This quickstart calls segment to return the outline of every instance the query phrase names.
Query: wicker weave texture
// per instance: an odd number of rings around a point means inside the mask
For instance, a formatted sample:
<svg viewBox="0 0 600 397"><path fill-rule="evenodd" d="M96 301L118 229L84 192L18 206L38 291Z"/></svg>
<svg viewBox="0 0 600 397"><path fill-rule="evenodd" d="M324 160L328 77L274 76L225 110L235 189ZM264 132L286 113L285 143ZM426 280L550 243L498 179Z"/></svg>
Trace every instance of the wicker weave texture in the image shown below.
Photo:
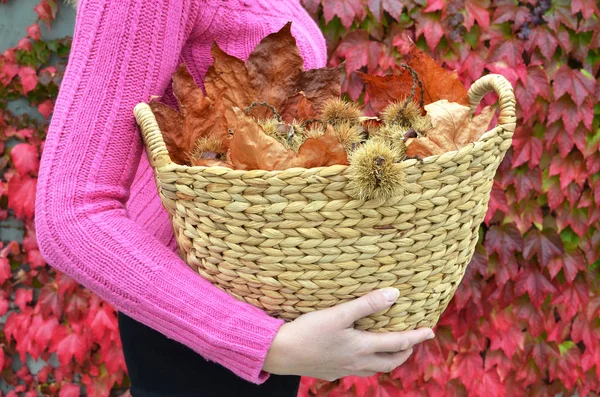
<svg viewBox="0 0 600 397"><path fill-rule="evenodd" d="M358 321L356 328L373 331L395 331L434 326L452 298L474 253L479 228L485 216L495 173L512 141L515 124L515 100L511 84L501 75L487 75L474 83L469 91L472 112L476 109L482 97L489 92L497 92L500 113L497 126L484 134L480 140L459 150L419 160L406 160L396 166L403 168L407 179L405 194L384 200L361 201L351 197L347 187L349 180L348 166L340 165L309 169L292 169L281 171L247 171L216 167L190 167L172 163L155 119L147 104L139 103L133 111L142 133L163 205L169 212L182 259L202 276L237 298L263 309L271 315L291 320L304 313L329 307L358 297L375 289L392 286L402 291L398 301L389 309Z"/></svg>

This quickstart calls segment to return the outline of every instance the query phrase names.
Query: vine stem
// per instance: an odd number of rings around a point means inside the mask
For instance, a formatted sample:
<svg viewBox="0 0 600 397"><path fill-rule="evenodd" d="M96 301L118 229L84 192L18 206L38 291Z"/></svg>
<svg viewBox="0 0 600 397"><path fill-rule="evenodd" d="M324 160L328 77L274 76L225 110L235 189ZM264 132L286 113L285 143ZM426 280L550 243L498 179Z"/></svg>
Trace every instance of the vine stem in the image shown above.
<svg viewBox="0 0 600 397"><path fill-rule="evenodd" d="M404 111L407 107L409 102L413 100L415 94L416 86L418 85L420 89L421 95L419 106L421 109L424 104L424 88L422 82L419 78L418 74L412 67L407 64L402 63L398 65L401 66L408 70L411 74L413 81L410 94L405 101L402 110ZM398 121L398 117L403 113L399 111L393 121L394 123Z"/></svg>
<svg viewBox="0 0 600 397"><path fill-rule="evenodd" d="M253 102L251 105L245 108L245 114L249 114L250 110L258 106L264 106L268 108L272 111L278 122L282 122L281 116L278 112L275 107L266 102Z"/></svg>

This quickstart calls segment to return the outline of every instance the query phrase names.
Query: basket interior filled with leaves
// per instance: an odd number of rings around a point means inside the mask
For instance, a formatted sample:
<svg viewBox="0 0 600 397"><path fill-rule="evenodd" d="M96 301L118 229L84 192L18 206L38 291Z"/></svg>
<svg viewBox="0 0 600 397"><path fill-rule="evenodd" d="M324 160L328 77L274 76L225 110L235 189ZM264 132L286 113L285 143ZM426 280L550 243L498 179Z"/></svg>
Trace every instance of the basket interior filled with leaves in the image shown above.
<svg viewBox="0 0 600 397"><path fill-rule="evenodd" d="M485 75L466 90L455 72L448 72L414 44L402 65L402 72L386 76L359 74L366 87L367 107L342 98L340 84L341 67L305 70L289 23L279 31L263 38L245 62L212 45L213 62L201 87L197 86L184 63L173 74L173 90L179 109L170 108L157 97L136 106L134 112L145 143L161 199L171 218L181 258L192 268L219 288L280 318L291 320L306 312L329 307L383 287L397 287L402 294L390 309L357 321L356 328L375 331L403 330L435 325L453 295L474 252L480 226L486 212L495 172L511 143L515 125L515 101L511 85L500 75ZM497 105L478 109L482 97L490 91L498 95Z"/></svg>

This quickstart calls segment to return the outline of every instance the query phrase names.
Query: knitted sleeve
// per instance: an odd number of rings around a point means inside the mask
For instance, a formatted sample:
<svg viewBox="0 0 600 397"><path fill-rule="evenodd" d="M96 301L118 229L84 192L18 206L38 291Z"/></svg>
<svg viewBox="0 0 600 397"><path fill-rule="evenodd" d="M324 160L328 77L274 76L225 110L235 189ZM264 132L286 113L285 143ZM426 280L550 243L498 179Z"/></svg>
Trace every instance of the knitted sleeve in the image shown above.
<svg viewBox="0 0 600 397"><path fill-rule="evenodd" d="M241 377L254 383L263 383L270 375L261 370L268 348L283 321L270 317L261 310L233 298L196 274L171 250L129 218L125 207L131 184L144 149L133 115L134 104L149 99L150 95L163 92L176 68L182 47L193 28L198 12L198 0L82 0L79 5L69 62L57 100L42 156L37 189L35 223L41 254L51 266L71 277L125 314L188 346L207 359L225 366Z"/></svg>

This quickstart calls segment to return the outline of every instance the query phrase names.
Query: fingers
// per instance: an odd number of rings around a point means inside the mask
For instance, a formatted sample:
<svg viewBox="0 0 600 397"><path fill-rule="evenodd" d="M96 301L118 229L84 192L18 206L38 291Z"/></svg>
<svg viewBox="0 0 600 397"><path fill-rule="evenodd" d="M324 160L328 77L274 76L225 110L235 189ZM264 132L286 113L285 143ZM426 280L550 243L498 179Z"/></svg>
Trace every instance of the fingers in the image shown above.
<svg viewBox="0 0 600 397"><path fill-rule="evenodd" d="M332 310L338 311L342 318L343 318L344 326L350 326L356 321L362 318L381 311L389 307L396 302L399 296L399 290L395 288L386 288L374 291L352 301L335 306Z"/></svg>
<svg viewBox="0 0 600 397"><path fill-rule="evenodd" d="M420 328L420 329L398 332L380 333L368 332L364 332L363 337L367 340L366 344L369 348L371 353L394 353L410 349L416 345L434 337L433 331L429 328Z"/></svg>
<svg viewBox="0 0 600 397"><path fill-rule="evenodd" d="M387 353L381 353L374 355L374 362L372 365L372 369L378 372L385 373L391 372L398 367L408 360L414 349L410 349L389 354Z"/></svg>

